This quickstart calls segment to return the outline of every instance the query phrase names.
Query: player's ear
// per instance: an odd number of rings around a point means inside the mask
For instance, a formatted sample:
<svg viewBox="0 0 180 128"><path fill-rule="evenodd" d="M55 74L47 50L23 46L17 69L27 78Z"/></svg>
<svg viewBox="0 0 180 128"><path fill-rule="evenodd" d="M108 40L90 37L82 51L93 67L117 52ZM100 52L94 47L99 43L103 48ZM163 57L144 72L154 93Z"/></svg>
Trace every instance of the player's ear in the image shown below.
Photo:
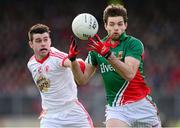
<svg viewBox="0 0 180 128"><path fill-rule="evenodd" d="M29 43L30 48L34 47L33 46L32 47L33 43L32 41L27 42Z"/></svg>
<svg viewBox="0 0 180 128"><path fill-rule="evenodd" d="M107 31L107 25L108 24L104 23L104 27Z"/></svg>

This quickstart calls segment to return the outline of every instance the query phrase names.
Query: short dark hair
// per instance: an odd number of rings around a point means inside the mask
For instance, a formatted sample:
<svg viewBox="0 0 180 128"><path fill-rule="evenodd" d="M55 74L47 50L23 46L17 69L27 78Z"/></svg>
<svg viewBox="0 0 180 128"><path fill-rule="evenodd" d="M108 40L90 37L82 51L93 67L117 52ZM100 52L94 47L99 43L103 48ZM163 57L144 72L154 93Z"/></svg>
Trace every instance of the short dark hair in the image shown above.
<svg viewBox="0 0 180 128"><path fill-rule="evenodd" d="M29 40L32 41L33 39L33 34L37 34L37 33L41 34L46 32L49 33L50 33L50 31L49 27L43 24L36 24L34 25L30 28L30 29L28 33Z"/></svg>
<svg viewBox="0 0 180 128"><path fill-rule="evenodd" d="M122 16L124 20L124 22L127 22L128 18L127 15L127 11L125 7L123 5L119 4L111 4L107 6L104 11L103 15L103 19L104 23L107 23L108 17Z"/></svg>

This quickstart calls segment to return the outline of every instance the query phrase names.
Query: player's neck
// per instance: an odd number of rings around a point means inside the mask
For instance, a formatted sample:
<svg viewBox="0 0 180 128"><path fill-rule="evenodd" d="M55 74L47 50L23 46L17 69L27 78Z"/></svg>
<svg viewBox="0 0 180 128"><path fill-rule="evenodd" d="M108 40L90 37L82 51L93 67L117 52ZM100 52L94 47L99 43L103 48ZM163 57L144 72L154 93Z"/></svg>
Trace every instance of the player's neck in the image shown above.
<svg viewBox="0 0 180 128"><path fill-rule="evenodd" d="M49 57L49 53L44 56L36 55L35 56L36 60L39 62L43 62Z"/></svg>

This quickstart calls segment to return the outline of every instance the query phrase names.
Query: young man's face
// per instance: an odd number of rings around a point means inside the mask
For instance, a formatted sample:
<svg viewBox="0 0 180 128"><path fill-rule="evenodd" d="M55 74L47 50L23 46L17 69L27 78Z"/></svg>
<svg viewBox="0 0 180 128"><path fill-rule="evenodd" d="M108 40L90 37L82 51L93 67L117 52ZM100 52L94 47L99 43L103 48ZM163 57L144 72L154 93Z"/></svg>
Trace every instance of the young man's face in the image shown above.
<svg viewBox="0 0 180 128"><path fill-rule="evenodd" d="M35 55L38 59L42 59L43 58L49 53L51 45L51 39L49 35L49 33L45 32L46 33L38 34L33 34L33 40L28 42L30 43L29 44L30 46L33 50L35 54Z"/></svg>
<svg viewBox="0 0 180 128"><path fill-rule="evenodd" d="M107 24L105 24L105 28L108 33L108 34L112 35L112 40L117 41L115 40L119 40L119 36L126 30L127 26L127 21L125 24L123 17L121 16L117 16L115 17L108 17Z"/></svg>

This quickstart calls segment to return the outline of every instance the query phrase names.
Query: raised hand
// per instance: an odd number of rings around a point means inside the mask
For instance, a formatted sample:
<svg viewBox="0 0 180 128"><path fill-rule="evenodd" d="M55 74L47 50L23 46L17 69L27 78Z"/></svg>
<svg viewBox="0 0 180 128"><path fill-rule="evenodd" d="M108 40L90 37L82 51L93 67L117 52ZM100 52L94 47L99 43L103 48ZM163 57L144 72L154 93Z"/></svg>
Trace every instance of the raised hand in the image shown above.
<svg viewBox="0 0 180 128"><path fill-rule="evenodd" d="M71 37L71 41L70 39L71 44L69 50L68 57L71 62L75 61L77 56L79 52L77 49L77 47L75 39L72 35Z"/></svg>
<svg viewBox="0 0 180 128"><path fill-rule="evenodd" d="M110 47L110 43L111 37L110 37L104 42L101 41L99 36L96 34L95 34L94 38L95 37L97 41L96 42L93 38L89 38L90 43L88 43L89 48L87 48L91 51L94 51L98 53L102 56L106 58L107 59L111 54Z"/></svg>

